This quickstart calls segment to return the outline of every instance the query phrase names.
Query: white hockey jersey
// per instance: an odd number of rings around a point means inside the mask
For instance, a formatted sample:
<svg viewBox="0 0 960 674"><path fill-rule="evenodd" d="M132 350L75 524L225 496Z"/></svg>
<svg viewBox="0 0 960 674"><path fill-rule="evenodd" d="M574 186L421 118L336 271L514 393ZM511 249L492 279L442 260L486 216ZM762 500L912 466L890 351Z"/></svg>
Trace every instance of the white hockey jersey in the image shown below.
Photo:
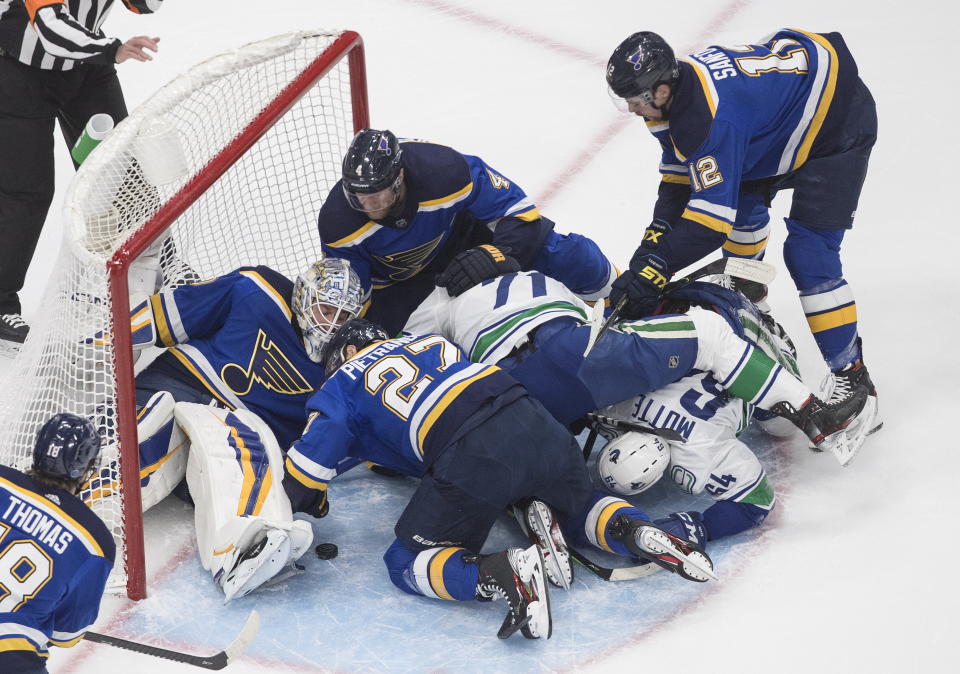
<svg viewBox="0 0 960 674"><path fill-rule="evenodd" d="M559 282L539 272L531 271L504 275L479 284L455 298L451 298L445 288L436 288L408 319L403 331L414 334L426 334L437 333L461 347L472 361L494 364L505 357L516 347L524 344L533 330L544 322L567 315L585 323L589 320L590 310L585 303Z"/></svg>

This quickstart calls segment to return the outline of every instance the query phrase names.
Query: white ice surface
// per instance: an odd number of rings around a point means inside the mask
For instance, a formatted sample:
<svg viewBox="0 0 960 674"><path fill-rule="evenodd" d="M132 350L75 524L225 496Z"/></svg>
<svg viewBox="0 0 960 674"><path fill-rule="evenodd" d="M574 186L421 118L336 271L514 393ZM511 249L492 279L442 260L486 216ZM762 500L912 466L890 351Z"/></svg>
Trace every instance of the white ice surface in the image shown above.
<svg viewBox="0 0 960 674"><path fill-rule="evenodd" d="M684 53L704 44L750 42L786 25L843 33L879 106L880 132L854 230L845 237L845 273L856 293L868 364L880 391L885 427L846 470L828 456L810 454L799 440L781 445L750 435L775 480L779 506L760 532L713 548L721 583L701 588L662 573L628 584L606 585L582 572L572 593L555 593L555 638L545 643L495 639L503 606L432 602L400 594L386 579L380 558L410 484L370 477L333 486L331 517L316 524L317 540L340 543L341 556L332 562L308 559L305 575L224 608L191 547L191 512L171 501L148 516L150 598L138 605L116 598L104 599L98 629L203 654L227 645L252 607L260 610L265 624L249 651L229 671L576 671L847 672L956 671L956 618L960 596L950 565L957 557L958 443L948 420L959 411L954 389L960 372L953 349L960 320L952 262L959 238L949 196L958 142L951 3L929 0L780 3L740 0L677 3L401 0L168 1L158 15L137 17L117 6L105 26L112 36L160 35L162 50L152 64L126 63L119 68L130 108L194 62L241 43L308 26L354 28L366 39L372 123L403 135L431 139L480 156L524 187L560 230L588 233L623 267L646 225L655 196L658 149L639 120L617 114L606 95L602 69L612 49L633 30L656 29ZM52 672L198 671L95 644L83 644L51 657ZM37 304L60 241L59 205L72 172L65 150L57 145L58 192L23 295L27 319L43 310ZM798 342L804 374L813 382L824 370L785 271L770 292L775 312ZM773 238L767 260L777 262L790 195L775 202ZM500 526L493 542L506 543L512 535Z"/></svg>

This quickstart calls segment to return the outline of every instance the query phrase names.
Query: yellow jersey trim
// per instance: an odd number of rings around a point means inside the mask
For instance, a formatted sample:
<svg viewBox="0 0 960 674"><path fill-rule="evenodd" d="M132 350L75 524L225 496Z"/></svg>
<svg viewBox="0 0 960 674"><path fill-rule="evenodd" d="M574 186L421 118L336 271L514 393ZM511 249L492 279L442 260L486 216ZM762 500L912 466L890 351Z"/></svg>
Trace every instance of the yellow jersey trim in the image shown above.
<svg viewBox="0 0 960 674"><path fill-rule="evenodd" d="M420 427L417 434L418 446L417 450L423 457L423 446L427 435L434 424L444 411L462 391L475 382L498 371L497 367L491 367L458 383L450 388L438 401L426 417Z"/></svg>
<svg viewBox="0 0 960 674"><path fill-rule="evenodd" d="M338 240L328 244L327 245L331 247L339 247L349 245L354 240L361 236L374 226L377 224L371 220L366 223L359 229Z"/></svg>
<svg viewBox="0 0 960 674"><path fill-rule="evenodd" d="M164 311L160 294L154 294L149 299L158 333L164 346L169 347L174 346L176 342L173 338Z"/></svg>
<svg viewBox="0 0 960 674"><path fill-rule="evenodd" d="M313 489L322 490L326 490L329 484L315 480L301 471L291 459L287 456L285 463L285 467L288 473L303 485Z"/></svg>
<svg viewBox="0 0 960 674"><path fill-rule="evenodd" d="M703 213L697 211L693 211L688 208L683 212L681 217L688 219L704 226L714 231L720 232L726 236L732 231L732 225L722 219Z"/></svg>
<svg viewBox="0 0 960 674"><path fill-rule="evenodd" d="M470 192L473 188L473 183L472 181L456 192L446 196L436 199L419 202L419 207L427 207L439 205L452 201Z"/></svg>
<svg viewBox="0 0 960 674"><path fill-rule="evenodd" d="M71 529L86 539L89 548L100 557L104 557L103 550L93 535L89 532L72 517L55 504L32 491L27 490L4 478L0 477L0 484L6 488L22 495L29 504L37 507L42 510L47 509L52 511L70 525Z"/></svg>
<svg viewBox="0 0 960 674"><path fill-rule="evenodd" d="M792 169L795 170L807 160L814 141L822 127L824 121L833 99L836 87L839 66L836 52L832 45L823 37L817 34L797 29L791 29L806 36L815 42L828 52L830 63L826 83L816 112L807 130L793 163Z"/></svg>

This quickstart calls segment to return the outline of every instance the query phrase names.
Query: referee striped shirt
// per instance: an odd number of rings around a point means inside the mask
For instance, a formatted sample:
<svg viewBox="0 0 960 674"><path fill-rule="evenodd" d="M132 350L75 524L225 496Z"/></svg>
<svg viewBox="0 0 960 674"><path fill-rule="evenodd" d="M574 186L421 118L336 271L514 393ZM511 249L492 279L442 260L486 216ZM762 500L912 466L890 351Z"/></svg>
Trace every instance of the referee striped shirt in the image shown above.
<svg viewBox="0 0 960 674"><path fill-rule="evenodd" d="M113 63L122 41L104 36L101 27L115 0L0 0L0 51L24 64L47 70L63 71L72 69L77 61L96 63ZM120 0L128 10L138 14L155 12L164 0Z"/></svg>

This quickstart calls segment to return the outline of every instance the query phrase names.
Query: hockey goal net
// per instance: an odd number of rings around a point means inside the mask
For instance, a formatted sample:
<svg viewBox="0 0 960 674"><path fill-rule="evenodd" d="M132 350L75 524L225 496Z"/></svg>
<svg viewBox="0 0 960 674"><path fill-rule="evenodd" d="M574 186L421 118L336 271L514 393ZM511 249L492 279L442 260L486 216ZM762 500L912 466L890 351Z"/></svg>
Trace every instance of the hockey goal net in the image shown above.
<svg viewBox="0 0 960 674"><path fill-rule="evenodd" d="M136 599L145 597L144 551L130 319L130 306L145 298L142 265L148 255L160 260L155 283L167 289L191 280L212 278L244 265L265 264L292 278L321 254L315 215L339 176L340 161L355 131L368 125L364 56L361 36L351 31L310 31L284 35L247 45L203 62L163 87L118 125L82 165L68 191L64 209L64 240L30 336L0 391L0 462L27 469L37 429L55 412L72 412L95 420L104 440L101 475L89 497L118 542L117 562L108 587Z"/></svg>

